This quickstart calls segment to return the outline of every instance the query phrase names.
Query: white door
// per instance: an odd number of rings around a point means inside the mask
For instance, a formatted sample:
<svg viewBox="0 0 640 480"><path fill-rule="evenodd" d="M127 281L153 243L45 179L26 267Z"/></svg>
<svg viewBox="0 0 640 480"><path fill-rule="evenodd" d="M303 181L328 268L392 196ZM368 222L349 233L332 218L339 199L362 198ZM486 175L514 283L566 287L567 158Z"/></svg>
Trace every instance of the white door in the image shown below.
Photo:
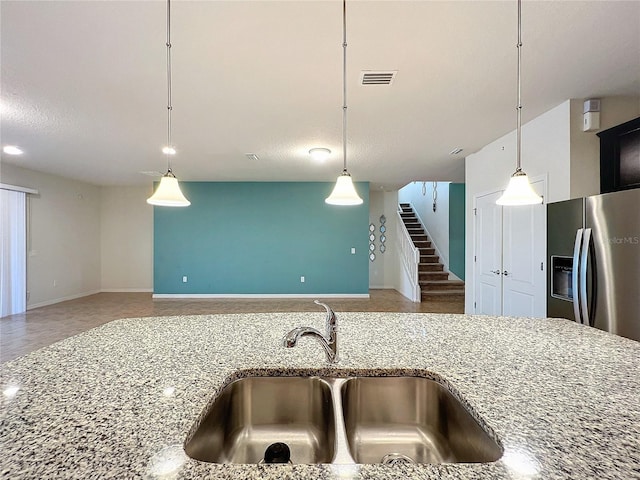
<svg viewBox="0 0 640 480"><path fill-rule="evenodd" d="M502 191L477 197L475 204L475 247L474 251L475 273L474 277L475 297L474 301L475 313L490 315L502 315L502 207L496 204L496 200L500 197Z"/></svg>
<svg viewBox="0 0 640 480"><path fill-rule="evenodd" d="M494 204L503 191L496 191L475 198L474 263L474 312L479 314L535 317L546 317L546 278L545 271L546 249L546 205L502 207ZM532 186L539 195L545 195L545 179L532 182Z"/></svg>
<svg viewBox="0 0 640 480"><path fill-rule="evenodd" d="M503 283L503 315L510 316L521 316L542 318L546 316L546 277L544 267L546 256L546 205L537 205L510 207L503 207L503 259L502 263ZM544 179L532 183L532 187L538 195L544 196Z"/></svg>

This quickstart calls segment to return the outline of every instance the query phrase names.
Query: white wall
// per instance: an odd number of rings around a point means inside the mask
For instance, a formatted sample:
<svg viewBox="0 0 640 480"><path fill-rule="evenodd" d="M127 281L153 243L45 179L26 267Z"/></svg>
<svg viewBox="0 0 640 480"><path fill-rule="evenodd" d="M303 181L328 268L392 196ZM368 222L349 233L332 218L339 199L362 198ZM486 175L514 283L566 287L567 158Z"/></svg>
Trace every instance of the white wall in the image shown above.
<svg viewBox="0 0 640 480"><path fill-rule="evenodd" d="M28 293L27 307L32 308L99 292L100 286L100 187L77 181L3 164L1 172L1 182L39 190L39 195L28 195L27 287Z"/></svg>
<svg viewBox="0 0 640 480"><path fill-rule="evenodd" d="M399 190L398 195L399 202L404 203L411 203L418 217L427 230L431 240L437 250L437 254L440 255L440 261L448 272L449 260L449 182L438 182L436 187L437 195L437 205L436 212L433 212L433 195L434 187L432 181L423 182L417 181L409 184ZM424 196L423 193L423 184L424 186Z"/></svg>
<svg viewBox="0 0 640 480"><path fill-rule="evenodd" d="M142 187L102 187L101 192L101 287L102 291L153 291L153 207L145 202L152 193L152 185Z"/></svg>
<svg viewBox="0 0 640 480"><path fill-rule="evenodd" d="M571 161L570 198L574 198L600 194L600 161L599 138L596 134L601 131L608 129L640 116L640 97L631 97L618 96L601 98L600 130L589 132L583 132L583 109L584 99L571 99L571 106L570 144L571 154Z"/></svg>
<svg viewBox="0 0 640 480"><path fill-rule="evenodd" d="M522 129L522 168L531 178L547 176L547 195L546 202L560 201L570 198L570 101L567 100L558 106L525 124ZM473 313L474 284L473 279L473 241L474 227L473 206L474 198L480 194L505 189L509 179L515 169L516 157L516 135L515 130L486 146L476 153L469 155L465 160L466 208L466 223L465 246L466 263L465 272L466 279L465 312Z"/></svg>
<svg viewBox="0 0 640 480"><path fill-rule="evenodd" d="M153 227L153 208L145 202L152 192L152 186L140 187L100 187L82 182L21 168L2 163L0 182L39 190L39 195L28 195L28 245L27 272L28 308L34 308L103 291L152 291Z"/></svg>
<svg viewBox="0 0 640 480"><path fill-rule="evenodd" d="M398 271L399 259L396 247L396 229L398 201L398 192L371 191L369 196L370 206L370 224L372 223L376 226L375 237L375 250L376 258L374 262L370 262L369 283L370 288L377 288L398 289ZM385 227L386 225L385 240L386 251L382 254L379 249L380 245L380 216L384 214L386 218Z"/></svg>

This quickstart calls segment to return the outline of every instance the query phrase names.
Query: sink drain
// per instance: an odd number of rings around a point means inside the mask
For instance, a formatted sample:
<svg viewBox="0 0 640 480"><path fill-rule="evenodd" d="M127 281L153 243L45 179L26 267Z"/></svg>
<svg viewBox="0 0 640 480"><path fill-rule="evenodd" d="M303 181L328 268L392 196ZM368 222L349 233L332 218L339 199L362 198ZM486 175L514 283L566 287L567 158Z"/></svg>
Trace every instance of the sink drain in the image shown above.
<svg viewBox="0 0 640 480"><path fill-rule="evenodd" d="M291 454L289 446L286 443L279 442L269 445L265 451L264 458L258 463L261 464L292 463L290 456Z"/></svg>
<svg viewBox="0 0 640 480"><path fill-rule="evenodd" d="M405 455L398 453L389 453L382 458L381 463L383 464L390 465L413 464L417 463L413 459Z"/></svg>

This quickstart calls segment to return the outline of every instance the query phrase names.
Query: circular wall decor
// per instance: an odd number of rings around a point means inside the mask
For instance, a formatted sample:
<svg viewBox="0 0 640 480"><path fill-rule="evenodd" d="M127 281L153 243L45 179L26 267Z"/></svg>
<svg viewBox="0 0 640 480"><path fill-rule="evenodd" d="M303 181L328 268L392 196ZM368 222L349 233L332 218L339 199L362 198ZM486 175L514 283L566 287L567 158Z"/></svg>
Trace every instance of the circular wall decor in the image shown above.
<svg viewBox="0 0 640 480"><path fill-rule="evenodd" d="M370 233L369 238L370 242L369 247L370 252L373 252L375 249L375 240L376 238L375 233L376 227L374 223L370 223L369 227L369 231ZM370 255L370 259L372 262L375 260L375 256L374 254L372 259Z"/></svg>

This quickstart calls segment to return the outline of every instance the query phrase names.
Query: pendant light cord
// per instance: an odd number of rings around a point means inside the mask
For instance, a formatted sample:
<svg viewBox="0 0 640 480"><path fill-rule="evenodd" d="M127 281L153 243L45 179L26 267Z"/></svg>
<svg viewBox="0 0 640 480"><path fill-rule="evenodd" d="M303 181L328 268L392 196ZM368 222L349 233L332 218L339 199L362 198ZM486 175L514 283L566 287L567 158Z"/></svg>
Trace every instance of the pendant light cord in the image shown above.
<svg viewBox="0 0 640 480"><path fill-rule="evenodd" d="M501 196L496 200L496 204L503 206L512 205L535 205L543 202L543 198L536 193L532 187L528 177L521 167L522 117L521 84L521 67L522 29L521 24L522 4L521 0L517 0L518 25L517 60L517 95L518 99L517 110L516 149L516 170L512 175L506 188Z"/></svg>
<svg viewBox="0 0 640 480"><path fill-rule="evenodd" d="M171 125L172 103L172 80L171 57L171 47L170 32L171 18L170 11L171 13L170 0L167 0L167 38L166 42L167 52L167 147L172 148L171 137ZM171 168L171 154L167 152L168 173L172 173Z"/></svg>
<svg viewBox="0 0 640 480"><path fill-rule="evenodd" d="M517 154L516 161L517 165L516 172L521 171L521 113L522 109L521 98L521 49L522 45L521 34L521 0L518 0L518 23L517 64L517 95L518 99L517 112L517 131L516 129Z"/></svg>
<svg viewBox="0 0 640 480"><path fill-rule="evenodd" d="M346 29L346 0L343 0L343 41L342 45L343 49L343 117L343 174L349 173L347 171L347 97L346 74L347 58L346 54L347 50Z"/></svg>

